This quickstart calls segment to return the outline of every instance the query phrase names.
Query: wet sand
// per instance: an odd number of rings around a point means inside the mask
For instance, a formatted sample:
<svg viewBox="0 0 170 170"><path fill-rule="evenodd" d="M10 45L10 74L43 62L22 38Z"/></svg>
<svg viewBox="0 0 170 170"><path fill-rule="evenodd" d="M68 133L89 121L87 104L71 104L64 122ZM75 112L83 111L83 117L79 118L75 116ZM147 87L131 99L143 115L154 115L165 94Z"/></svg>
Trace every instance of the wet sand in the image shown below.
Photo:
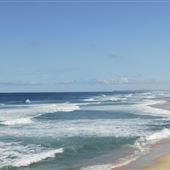
<svg viewBox="0 0 170 170"><path fill-rule="evenodd" d="M170 155L165 155L160 157L154 162L156 163L152 163L154 164L148 166L142 169L145 170L170 170Z"/></svg>
<svg viewBox="0 0 170 170"><path fill-rule="evenodd" d="M170 112L170 100L165 103L157 104L151 105L151 107L157 108L165 110L169 110Z"/></svg>

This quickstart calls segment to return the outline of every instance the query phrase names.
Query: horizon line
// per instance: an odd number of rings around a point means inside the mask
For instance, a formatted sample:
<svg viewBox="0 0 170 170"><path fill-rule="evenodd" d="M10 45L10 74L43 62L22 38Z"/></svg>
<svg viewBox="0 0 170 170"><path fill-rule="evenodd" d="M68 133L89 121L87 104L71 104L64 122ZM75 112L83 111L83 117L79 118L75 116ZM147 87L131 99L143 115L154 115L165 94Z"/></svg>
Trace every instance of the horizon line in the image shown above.
<svg viewBox="0 0 170 170"><path fill-rule="evenodd" d="M36 1L30 0L31 1L27 0L26 1L18 0L14 1L8 0L10 1L6 0L8 1L1 0L3 1L0 1L0 3L170 3L170 0L162 0L164 1L158 0L159 1L155 0L150 0L146 1L148 0L142 0L144 1L140 0L139 1L137 0L127 0L129 1L123 0L119 0L121 1L115 0L105 0L107 1L101 0L91 0L93 1L87 0L71 0L73 1L65 0L49 0L51 1L43 0L39 0L41 1L35 0Z"/></svg>
<svg viewBox="0 0 170 170"><path fill-rule="evenodd" d="M167 90L169 91L170 89L142 89L130 90L126 90L120 89L122 90L116 90L102 91L104 90L98 91L36 91L30 92L32 91L25 92L27 91L23 92L25 91L18 91L14 92L16 91L11 92L13 91L9 92L0 92L0 94L15 93L93 93L108 92L121 92L125 91L124 92L132 91L136 92L134 91L167 91Z"/></svg>

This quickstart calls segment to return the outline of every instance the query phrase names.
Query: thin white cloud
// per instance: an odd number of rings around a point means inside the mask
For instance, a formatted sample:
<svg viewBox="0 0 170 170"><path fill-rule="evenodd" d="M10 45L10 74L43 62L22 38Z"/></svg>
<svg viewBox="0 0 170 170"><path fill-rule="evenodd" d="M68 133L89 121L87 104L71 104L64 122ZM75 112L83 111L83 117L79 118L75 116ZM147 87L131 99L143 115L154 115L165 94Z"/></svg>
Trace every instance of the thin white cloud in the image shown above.
<svg viewBox="0 0 170 170"><path fill-rule="evenodd" d="M35 82L30 82L16 81L0 81L0 86L32 86L43 85L41 83Z"/></svg>
<svg viewBox="0 0 170 170"><path fill-rule="evenodd" d="M45 86L49 85L56 86L54 85L67 86L73 86L77 84L82 85L104 85L108 86L117 85L130 85L141 84L145 85L154 84L170 84L170 81L161 80L153 79L134 79L126 77L118 77L120 78L104 79L95 79L77 80L59 81L53 82L49 82L43 83L31 81L25 82L27 81L0 81L0 85L1 87L10 86L20 87L33 86L41 86L45 85Z"/></svg>
<svg viewBox="0 0 170 170"><path fill-rule="evenodd" d="M170 81L161 80L153 79L133 79L126 77L122 77L118 78L108 79L107 80L105 79L103 80L99 79L101 80L96 80L96 83L106 85L113 85L130 84L128 85L135 84L170 84Z"/></svg>
<svg viewBox="0 0 170 170"><path fill-rule="evenodd" d="M116 78L105 80L96 80L97 83L107 85L120 84L125 84L129 83L129 79L126 77L119 77L121 78Z"/></svg>

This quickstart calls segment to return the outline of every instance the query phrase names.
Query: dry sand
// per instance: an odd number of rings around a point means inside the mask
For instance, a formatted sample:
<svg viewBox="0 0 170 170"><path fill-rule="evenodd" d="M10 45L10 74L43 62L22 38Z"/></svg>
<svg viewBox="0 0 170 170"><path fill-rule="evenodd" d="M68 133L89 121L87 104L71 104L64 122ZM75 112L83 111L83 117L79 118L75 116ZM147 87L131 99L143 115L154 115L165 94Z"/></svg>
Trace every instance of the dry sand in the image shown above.
<svg viewBox="0 0 170 170"><path fill-rule="evenodd" d="M155 161L155 163L153 163L153 164L146 167L141 170L170 170L170 155L165 155L163 156L162 156Z"/></svg>

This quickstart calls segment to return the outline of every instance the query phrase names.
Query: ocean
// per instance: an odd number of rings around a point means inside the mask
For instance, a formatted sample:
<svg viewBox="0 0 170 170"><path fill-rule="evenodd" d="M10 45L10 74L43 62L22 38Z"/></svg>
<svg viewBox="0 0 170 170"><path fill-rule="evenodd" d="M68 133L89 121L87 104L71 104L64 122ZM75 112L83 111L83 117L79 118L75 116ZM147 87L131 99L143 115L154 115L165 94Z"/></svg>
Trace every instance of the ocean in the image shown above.
<svg viewBox="0 0 170 170"><path fill-rule="evenodd" d="M118 167L127 164L132 161L149 152L151 145L156 142L170 137L170 117L169 111L167 111L151 107L149 105L165 102L170 96L170 91L118 91L114 92L88 92L66 93L0 93L0 170L109 170L113 167Z"/></svg>

